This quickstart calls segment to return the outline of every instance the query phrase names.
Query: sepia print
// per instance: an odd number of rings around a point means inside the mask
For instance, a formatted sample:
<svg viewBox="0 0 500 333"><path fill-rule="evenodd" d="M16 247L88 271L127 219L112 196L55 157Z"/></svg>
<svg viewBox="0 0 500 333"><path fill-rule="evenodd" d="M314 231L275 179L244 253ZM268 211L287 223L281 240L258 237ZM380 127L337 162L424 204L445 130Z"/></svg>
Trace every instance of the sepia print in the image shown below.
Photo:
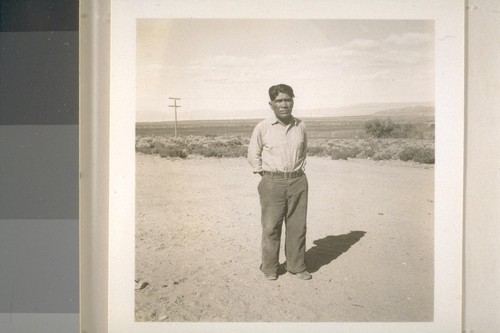
<svg viewBox="0 0 500 333"><path fill-rule="evenodd" d="M426 20L305 20L137 19L136 215L136 321L272 321L346 321L350 322L433 321L434 259L433 255L434 213L434 23ZM286 273L282 248L277 282L266 281L259 269L260 259L261 214L257 191L258 176L254 175L246 157L252 129L263 119L272 116L266 89L279 82L291 85L295 93L293 115L305 123L307 130L307 157L305 172L309 181L309 207L307 222L306 263L313 280L301 281Z"/></svg>
<svg viewBox="0 0 500 333"><path fill-rule="evenodd" d="M220 13L212 6L198 6L193 3L114 1L112 5L110 156L110 330L135 332L194 331L232 332L242 330L256 331L379 332L453 332L461 323L461 253L463 109L463 62L461 9L450 1L404 1L399 5L383 0L376 3L360 0L358 8L338 0L325 7L298 1L284 7L276 3L257 5L249 2L235 8L222 0ZM290 246L284 244L293 232L284 217L276 273L262 268L265 239L264 207L273 199L263 199L262 188L266 173L292 180L300 176L307 191L307 205L304 258L306 270L291 268ZM278 142L291 149L280 157L302 156L283 170L260 170L254 159L256 129L264 122L286 128L285 134L300 124L301 136ZM274 149L268 141L258 144L259 149ZM270 88L277 85L283 89L273 95Z"/></svg>

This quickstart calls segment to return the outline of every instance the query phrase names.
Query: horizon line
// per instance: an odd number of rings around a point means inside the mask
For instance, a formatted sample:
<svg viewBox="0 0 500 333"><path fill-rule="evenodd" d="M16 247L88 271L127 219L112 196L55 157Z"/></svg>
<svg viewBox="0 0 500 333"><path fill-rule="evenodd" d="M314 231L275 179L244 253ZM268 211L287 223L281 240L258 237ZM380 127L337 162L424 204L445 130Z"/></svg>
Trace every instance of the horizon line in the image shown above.
<svg viewBox="0 0 500 333"><path fill-rule="evenodd" d="M311 111L321 109L340 109L351 108L370 105L378 105L383 106L383 105L406 104L435 104L435 101L428 100L430 101L421 101L399 102L369 102L363 103L351 104L340 106L322 106L310 108L301 108L298 110L307 111ZM208 109L191 109L190 112L211 111L215 111L224 112L235 111L233 110L228 110L220 111L217 109ZM136 113L143 112L165 112L160 110L142 109L144 110L137 110ZM263 109L238 109L237 112L246 112L259 111Z"/></svg>
<svg viewBox="0 0 500 333"><path fill-rule="evenodd" d="M363 115L348 115L320 116L316 116L294 117L300 119L317 119L340 118L352 118L375 117L379 118L402 117L419 117L421 116L416 116L394 115L390 116L384 115L367 114ZM256 121L260 120L267 119L267 117L257 117L255 118L220 118L214 119L216 118L200 119L189 119L177 120L178 123L186 122L203 121L214 121L212 122L221 121ZM136 124L141 123L175 123L175 120L153 120L149 121L135 121ZM430 117L425 115L422 117ZM435 118L435 115L431 117L433 118Z"/></svg>

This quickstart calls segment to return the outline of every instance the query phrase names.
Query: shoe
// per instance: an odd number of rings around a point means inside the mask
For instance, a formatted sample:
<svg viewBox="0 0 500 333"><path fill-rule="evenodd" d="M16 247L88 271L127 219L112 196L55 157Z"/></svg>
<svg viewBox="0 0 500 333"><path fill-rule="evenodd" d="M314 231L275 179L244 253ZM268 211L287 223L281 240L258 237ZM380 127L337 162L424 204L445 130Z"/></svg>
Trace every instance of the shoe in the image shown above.
<svg viewBox="0 0 500 333"><path fill-rule="evenodd" d="M277 274L275 273L268 273L270 274L265 274L265 279L270 280L277 280Z"/></svg>
<svg viewBox="0 0 500 333"><path fill-rule="evenodd" d="M295 274L294 275L300 279L304 280L308 280L312 279L312 278L311 274L307 271L303 271Z"/></svg>

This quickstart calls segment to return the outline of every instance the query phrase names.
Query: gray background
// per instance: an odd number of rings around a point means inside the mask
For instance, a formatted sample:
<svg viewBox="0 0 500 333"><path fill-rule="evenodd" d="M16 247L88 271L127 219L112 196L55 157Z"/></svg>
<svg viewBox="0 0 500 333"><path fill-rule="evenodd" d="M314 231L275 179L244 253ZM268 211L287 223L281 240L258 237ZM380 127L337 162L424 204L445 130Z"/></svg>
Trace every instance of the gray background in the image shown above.
<svg viewBox="0 0 500 333"><path fill-rule="evenodd" d="M50 0L46 1L24 0L1 0L0 5L0 241L0 332L79 332L79 257L78 190L78 149L79 145L78 108L78 54L79 50L78 29L78 1Z"/></svg>
<svg viewBox="0 0 500 333"><path fill-rule="evenodd" d="M0 206L0 332L78 332L78 215L77 208L78 153L77 66L77 1L17 1L1 0L0 5L1 21L0 46ZM500 213L500 144L500 64L498 58L500 50L500 3L495 0L470 0L468 6L467 81L466 199L465 206L465 288L464 327L468 333L500 333L500 271L499 217ZM24 51L13 56L13 45L22 40L32 41L23 45ZM47 38L57 34L55 47L39 51L52 43Z"/></svg>

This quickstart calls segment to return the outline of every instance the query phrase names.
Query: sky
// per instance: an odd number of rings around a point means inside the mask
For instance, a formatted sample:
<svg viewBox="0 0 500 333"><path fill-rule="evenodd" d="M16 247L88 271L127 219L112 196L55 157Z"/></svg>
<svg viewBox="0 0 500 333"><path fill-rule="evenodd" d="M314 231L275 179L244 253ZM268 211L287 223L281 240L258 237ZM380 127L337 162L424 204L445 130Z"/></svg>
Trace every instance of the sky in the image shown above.
<svg viewBox="0 0 500 333"><path fill-rule="evenodd" d="M178 103L178 120L213 119L263 118L270 114L268 88L274 84L285 83L293 87L295 95L294 115L303 110L323 108L335 108L368 103L414 103L434 101L434 21L414 20L309 20L257 19L137 19L136 83L137 121L165 121L174 119L169 97L182 98Z"/></svg>

